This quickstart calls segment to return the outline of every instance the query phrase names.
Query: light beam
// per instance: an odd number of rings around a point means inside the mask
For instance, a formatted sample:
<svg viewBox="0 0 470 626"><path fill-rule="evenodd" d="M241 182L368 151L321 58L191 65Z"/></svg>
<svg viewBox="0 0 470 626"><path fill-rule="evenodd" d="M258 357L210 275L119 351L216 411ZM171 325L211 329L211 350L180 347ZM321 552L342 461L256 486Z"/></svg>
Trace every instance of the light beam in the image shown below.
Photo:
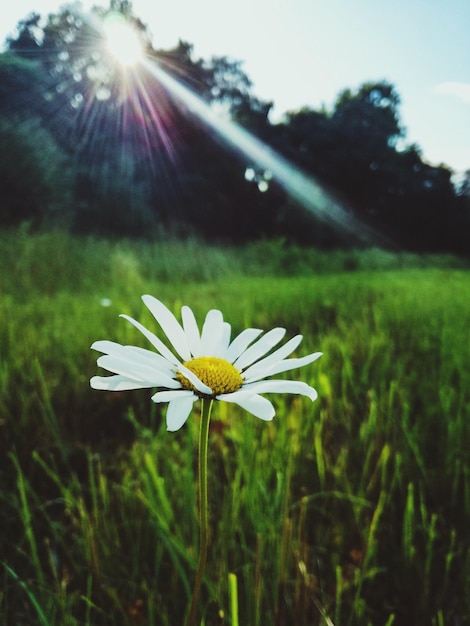
<svg viewBox="0 0 470 626"><path fill-rule="evenodd" d="M355 217L354 213L323 188L314 178L306 174L272 149L234 122L217 114L209 105L168 74L155 62L145 61L144 65L153 76L176 97L187 106L189 110L219 134L234 150L248 159L262 169L271 173L274 180L290 195L306 209L324 222L336 228L337 232L354 237L368 245L380 245L386 247L394 247L391 241Z"/></svg>

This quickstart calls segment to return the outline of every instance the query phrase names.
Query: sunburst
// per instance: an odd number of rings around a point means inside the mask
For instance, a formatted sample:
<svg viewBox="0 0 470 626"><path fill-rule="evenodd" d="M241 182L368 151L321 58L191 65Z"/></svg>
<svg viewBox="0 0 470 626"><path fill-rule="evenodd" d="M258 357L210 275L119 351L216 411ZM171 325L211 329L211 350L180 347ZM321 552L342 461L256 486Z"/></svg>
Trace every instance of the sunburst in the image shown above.
<svg viewBox="0 0 470 626"><path fill-rule="evenodd" d="M112 11L106 15L103 24L103 30L105 35L107 48L110 53L117 62L123 67L128 67L137 64L143 57L144 51L141 39L137 31L127 19L119 12Z"/></svg>

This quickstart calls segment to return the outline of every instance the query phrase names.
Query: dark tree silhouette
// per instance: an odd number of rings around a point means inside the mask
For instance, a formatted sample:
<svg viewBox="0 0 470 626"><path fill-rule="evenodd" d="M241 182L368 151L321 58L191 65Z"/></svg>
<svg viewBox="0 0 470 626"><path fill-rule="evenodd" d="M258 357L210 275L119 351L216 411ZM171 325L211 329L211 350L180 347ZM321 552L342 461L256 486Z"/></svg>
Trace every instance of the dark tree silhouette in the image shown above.
<svg viewBox="0 0 470 626"><path fill-rule="evenodd" d="M455 190L451 181L451 171L441 166L435 167L423 162L419 148L405 143L406 133L400 122L399 107L400 99L393 85L384 81L363 84L356 91L344 90L339 96L332 111L304 109L289 114L276 135L275 144L278 149L342 196L361 218L387 233L396 242L411 249L423 250L444 250L453 248L451 223L455 221L456 201Z"/></svg>
<svg viewBox="0 0 470 626"><path fill-rule="evenodd" d="M211 107L216 107L320 182L361 218L409 249L466 251L459 231L468 223L465 194L454 190L449 169L424 162L418 146L408 145L400 117L400 98L391 82L379 80L341 91L331 111L306 108L286 114L283 123L273 125L268 118L272 103L257 99L241 62L221 56L206 60L194 57L193 46L181 40L172 50L154 50L146 25L134 14L131 1L111 0L109 9L95 8L88 17L67 6L43 21L34 13L18 24L17 35L8 41L9 51L0 57L0 115L14 117L20 125L31 121L59 147L57 152L68 157L67 170L73 173L71 188L75 229L140 236L163 228L182 233L194 232L215 239L243 241L260 237L281 236L304 243L328 246L338 244L337 234L289 199L270 176L236 154L181 101L165 88L143 65L138 72L128 72L109 55L101 23L109 10L121 12L138 33L148 59ZM35 153L18 133L14 146L25 146L33 160ZM31 203L20 215L37 214ZM3 129L11 140L12 123ZM248 167L254 175L244 176Z"/></svg>

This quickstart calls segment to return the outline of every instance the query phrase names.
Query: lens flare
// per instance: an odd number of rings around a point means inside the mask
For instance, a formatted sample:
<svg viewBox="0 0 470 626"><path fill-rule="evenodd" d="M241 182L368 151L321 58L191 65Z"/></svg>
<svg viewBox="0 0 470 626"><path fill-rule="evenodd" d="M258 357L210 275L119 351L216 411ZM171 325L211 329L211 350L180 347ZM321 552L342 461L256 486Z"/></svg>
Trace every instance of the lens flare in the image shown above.
<svg viewBox="0 0 470 626"><path fill-rule="evenodd" d="M393 242L358 218L353 210L312 176L304 172L255 136L233 121L169 74L156 59L150 59L144 52L145 34L138 31L122 13L112 10L103 18L83 18L98 35L96 47L85 50L85 60L78 59L72 67L73 74L71 79L64 75L63 67L68 58L67 50L60 52L55 68L58 80L56 87L57 95L52 90L48 96L52 100L65 90L74 116L78 148L90 155L90 165L98 171L110 169L109 158L120 161L131 182L133 169L139 163L140 177L151 176L171 183L172 171L169 166L175 166L179 160L178 143L183 141L177 120L172 114L171 100L176 99L189 115L194 115L213 131L240 157L245 167L245 179L256 183L260 192L267 192L275 183L308 212L334 229L344 240L391 248L397 247ZM106 152L105 136L115 131L121 140L122 151ZM85 75L91 83L91 89L81 92L80 87ZM63 112L70 128L70 108ZM139 157L127 149L140 150ZM103 52L103 36L107 48Z"/></svg>
<svg viewBox="0 0 470 626"><path fill-rule="evenodd" d="M158 82L183 103L191 113L197 116L229 144L235 152L248 159L259 169L269 173L269 179L277 182L288 194L319 219L333 227L346 238L354 238L368 245L379 245L392 248L394 243L355 217L353 211L349 209L332 194L328 192L312 177L306 174L257 138L228 118L220 116L213 108L166 72L155 62L145 61L144 66ZM264 181L260 191L267 191L268 181Z"/></svg>
<svg viewBox="0 0 470 626"><path fill-rule="evenodd" d="M128 67L137 64L143 57L143 50L142 43L137 32L121 13L117 12L110 12L105 18L103 24L103 29L105 36L108 50L118 63L124 67Z"/></svg>

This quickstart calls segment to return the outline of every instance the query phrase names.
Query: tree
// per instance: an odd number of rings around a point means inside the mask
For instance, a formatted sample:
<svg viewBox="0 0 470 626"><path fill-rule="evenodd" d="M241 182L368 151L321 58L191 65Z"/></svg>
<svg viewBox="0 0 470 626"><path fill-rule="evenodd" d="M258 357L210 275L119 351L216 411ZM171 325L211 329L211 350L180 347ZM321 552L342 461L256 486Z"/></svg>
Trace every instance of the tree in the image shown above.
<svg viewBox="0 0 470 626"><path fill-rule="evenodd" d="M405 131L400 121L399 109L400 99L393 85L384 81L363 84L355 91L348 89L341 92L332 110L315 111L307 108L289 114L277 133L276 146L291 159L338 193L359 216L380 230L385 230L394 241L411 249L426 250L443 250L452 246L449 224L454 222L455 192L451 180L451 172L443 166L435 167L423 162L419 146L405 144Z"/></svg>
<svg viewBox="0 0 470 626"><path fill-rule="evenodd" d="M400 98L393 85L384 80L378 82L368 82L361 85L357 91L353 92L349 89L343 90L339 95L334 106L332 118L333 123L343 130L344 137L348 139L353 143L359 140L365 141L367 149L376 153L389 147L396 147L397 140L405 134L400 122L399 108Z"/></svg>
<svg viewBox="0 0 470 626"><path fill-rule="evenodd" d="M1 116L15 115L18 120L40 115L41 105L46 87L46 79L38 60L32 61L9 52L0 54L0 112Z"/></svg>
<svg viewBox="0 0 470 626"><path fill-rule="evenodd" d="M397 153L396 148L398 139L403 137L404 132L400 124L398 110L400 99L393 86L385 81L374 83L365 83L355 92L344 90L339 96L334 106L331 118L331 131L335 139L336 149L331 156L334 166L334 171L331 182L343 190L358 211L365 215L375 211L380 203L380 190L384 188L383 179L387 177Z"/></svg>
<svg viewBox="0 0 470 626"><path fill-rule="evenodd" d="M241 62L221 56L206 60L194 57L193 45L182 40L171 50L154 50L145 24L134 15L131 1L112 0L108 9L94 8L90 20L68 6L43 22L36 13L19 23L17 39L10 38L8 59L0 58L0 111L15 111L18 118L39 120L65 153L74 159L76 214L80 227L139 233L151 231L153 226L183 224L185 233L192 228L207 236L242 241L253 237L286 234L303 242L333 242L334 234L302 212L264 172L256 172L252 181L245 179L245 168L256 166L239 157L200 117L194 115L190 104L157 79L151 64L173 78L210 107L222 107L223 113L293 162L343 199L359 217L385 230L409 247L443 246L440 236L455 219L455 194L448 169L424 164L418 146L407 146L399 112L400 99L394 86L386 81L371 82L341 92L331 110L307 108L287 114L283 124L270 124L269 114L272 103L257 99ZM119 11L139 32L149 62L137 71L127 72L108 54L101 24L110 10Z"/></svg>
<svg viewBox="0 0 470 626"><path fill-rule="evenodd" d="M30 105L30 114L39 115L64 150L75 158L77 215L81 227L134 231L141 225L142 231L149 232L152 214L155 224L183 223L203 233L226 238L231 234L236 238L259 235L267 197L273 197L272 190L262 195L244 179L245 166L183 102L179 100L144 69L127 73L107 53L102 31L96 26L106 15L105 9L94 9L95 21L86 19L68 7L47 18L40 33L35 32L39 75L43 77L41 98ZM249 124L266 128L269 107L250 94L251 83L238 62L224 57L214 57L208 61L193 58L193 45L182 41L172 50L153 50L144 24L133 15L131 3L113 0L109 9L120 11L141 34L148 58L210 105L225 106L228 112ZM32 29L40 26L40 19L35 19L22 27L19 37L33 41ZM248 198L254 211L247 207L245 219L240 219L240 206L245 206ZM10 49L19 49L18 42L11 40ZM102 217L96 218L96 207L101 207ZM135 217L132 228L129 221L132 213Z"/></svg>
<svg viewBox="0 0 470 626"><path fill-rule="evenodd" d="M463 197L470 198L470 169L468 169L464 172L460 181L458 182L456 190L458 196Z"/></svg>
<svg viewBox="0 0 470 626"><path fill-rule="evenodd" d="M16 38L12 36L8 37L6 42L9 49L20 57L31 60L37 59L38 53L41 49L42 30L40 24L41 17L39 13L33 12L23 20L20 21L17 28L18 34Z"/></svg>
<svg viewBox="0 0 470 626"><path fill-rule="evenodd" d="M71 200L73 187L68 160L47 130L43 128L39 120L33 119L27 121L12 117L1 117L0 122L0 198L2 199L0 211L0 224L5 227L28 221L37 226L52 223L67 225L72 221Z"/></svg>

